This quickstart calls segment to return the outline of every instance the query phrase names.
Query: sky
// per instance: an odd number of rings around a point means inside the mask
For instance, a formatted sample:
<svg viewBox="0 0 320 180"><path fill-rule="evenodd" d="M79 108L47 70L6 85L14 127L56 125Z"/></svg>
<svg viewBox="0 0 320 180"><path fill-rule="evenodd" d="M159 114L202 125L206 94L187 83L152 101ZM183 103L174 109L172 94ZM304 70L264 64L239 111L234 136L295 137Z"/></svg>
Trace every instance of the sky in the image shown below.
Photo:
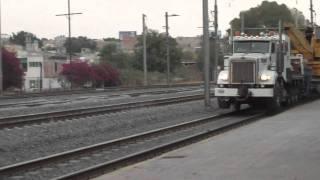
<svg viewBox="0 0 320 180"><path fill-rule="evenodd" d="M71 11L77 13L81 11L82 15L77 15L72 17L72 36L86 36L90 38L99 39L109 37L114 37L118 38L118 31L136 31L141 34L142 26L142 14L147 14L147 24L149 29L154 29L160 32L164 32L165 19L164 15L166 11L170 14L177 14L181 16L169 18L170 34L175 37L180 36L196 36L202 34L202 0L107 0L71 0ZM22 30L34 33L41 38L52 38L59 35L67 35L68 31L68 23L66 17L57 17L56 14L62 14L67 13L67 0L0 0L2 4L1 10L2 16L2 33L10 34ZM239 16L240 11L247 10L260 4L264 0L218 0L219 16L219 29L223 32L229 28L229 22L234 18ZM297 8L304 13L308 20L310 16L308 0L277 0L278 3L284 3L290 8ZM320 1L313 0L316 12L320 12ZM209 0L210 7L210 11L213 11L214 4L214 0Z"/></svg>

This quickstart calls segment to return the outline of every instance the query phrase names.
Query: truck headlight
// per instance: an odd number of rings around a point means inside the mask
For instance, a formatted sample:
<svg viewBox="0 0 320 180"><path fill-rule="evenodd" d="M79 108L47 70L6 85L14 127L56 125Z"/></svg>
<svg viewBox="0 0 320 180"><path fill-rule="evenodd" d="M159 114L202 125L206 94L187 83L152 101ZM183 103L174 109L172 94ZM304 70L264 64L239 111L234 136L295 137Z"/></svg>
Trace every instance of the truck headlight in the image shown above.
<svg viewBox="0 0 320 180"><path fill-rule="evenodd" d="M218 79L218 80L227 81L228 81L229 77L229 76L228 72L224 71L220 73Z"/></svg>
<svg viewBox="0 0 320 180"><path fill-rule="evenodd" d="M267 74L262 74L260 77L261 80L264 81L268 81L272 79L272 76Z"/></svg>

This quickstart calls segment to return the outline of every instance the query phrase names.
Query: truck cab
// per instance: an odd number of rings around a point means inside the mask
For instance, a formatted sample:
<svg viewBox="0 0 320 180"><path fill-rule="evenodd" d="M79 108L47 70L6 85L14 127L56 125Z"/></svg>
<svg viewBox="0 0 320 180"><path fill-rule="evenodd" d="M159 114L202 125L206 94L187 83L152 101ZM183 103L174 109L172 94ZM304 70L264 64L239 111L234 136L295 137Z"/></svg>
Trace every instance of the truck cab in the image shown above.
<svg viewBox="0 0 320 180"><path fill-rule="evenodd" d="M260 34L260 36L249 36L242 34L244 35L233 37L233 54L224 60L224 68L219 74L217 80L217 85L215 89L215 95L218 99L219 108L228 108L232 105L234 105L236 109L239 109L241 104L253 104L261 100L274 98L274 86L276 85L276 81L278 77L277 69L277 65L279 41L279 35L268 35ZM283 60L285 68L290 66L290 41L287 36L283 35L282 39ZM285 70L282 75L284 82L288 79Z"/></svg>

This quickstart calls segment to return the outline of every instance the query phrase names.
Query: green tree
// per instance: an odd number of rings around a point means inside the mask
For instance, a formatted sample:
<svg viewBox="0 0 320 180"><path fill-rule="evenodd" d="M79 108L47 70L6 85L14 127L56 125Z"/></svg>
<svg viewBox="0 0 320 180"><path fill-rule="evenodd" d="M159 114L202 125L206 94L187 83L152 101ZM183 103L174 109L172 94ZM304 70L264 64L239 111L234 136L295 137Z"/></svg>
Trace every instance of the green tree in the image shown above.
<svg viewBox="0 0 320 180"><path fill-rule="evenodd" d="M42 47L43 44L41 40L35 35L29 32L24 31L20 31L16 33L12 33L11 37L10 38L10 42L15 44L20 45L24 47L26 46L26 37L29 35L30 36L32 41L33 41L37 40L39 43L39 47Z"/></svg>
<svg viewBox="0 0 320 180"><path fill-rule="evenodd" d="M113 38L104 38L102 39L106 42L116 42L121 40L114 38Z"/></svg>
<svg viewBox="0 0 320 180"><path fill-rule="evenodd" d="M111 43L106 45L101 49L99 56L101 57L102 62L107 63L109 63L115 67L119 69L125 69L130 67L131 61L132 58L130 54L124 53L115 43Z"/></svg>
<svg viewBox="0 0 320 180"><path fill-rule="evenodd" d="M87 48L92 50L96 50L97 46L96 42L93 40L86 37L80 36L76 38L74 37L71 38L71 52L74 53L80 53L82 48ZM69 44L70 40L68 37L64 45L66 47L68 54L70 51Z"/></svg>
<svg viewBox="0 0 320 180"><path fill-rule="evenodd" d="M196 58L196 53L191 51L183 51L182 54L182 58L181 56L182 60L187 61L194 61Z"/></svg>
<svg viewBox="0 0 320 180"><path fill-rule="evenodd" d="M149 31L147 35L147 39L148 69L150 71L157 71L162 73L167 71L166 70L167 65L166 58L166 36L165 34L161 34L155 31ZM181 65L182 50L181 49L177 47L177 43L176 40L170 37L169 39L170 53L170 63L171 71L174 71L177 67ZM138 42L136 46L134 62L133 63L134 67L140 70L144 69L143 68L143 38L144 37L140 36L138 38Z"/></svg>
<svg viewBox="0 0 320 180"><path fill-rule="evenodd" d="M242 12L245 20L245 27L248 28L278 27L279 20L281 20L284 22L292 23L295 21L291 12L285 4L281 4L281 5L274 1L272 2L267 1L263 1L262 4L250 9L250 10ZM241 22L240 18L234 18L230 23L232 26L234 30L239 31L241 27ZM260 31L253 31L255 30L249 31L245 31L248 33L253 33L258 32ZM240 17L241 13L239 16Z"/></svg>

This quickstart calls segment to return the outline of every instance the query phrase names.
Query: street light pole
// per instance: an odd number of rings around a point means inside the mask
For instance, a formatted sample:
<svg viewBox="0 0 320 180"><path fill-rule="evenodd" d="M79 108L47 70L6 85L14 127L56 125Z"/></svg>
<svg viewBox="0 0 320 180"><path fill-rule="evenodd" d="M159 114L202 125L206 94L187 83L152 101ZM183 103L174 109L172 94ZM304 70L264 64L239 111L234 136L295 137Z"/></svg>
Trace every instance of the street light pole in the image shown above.
<svg viewBox="0 0 320 180"><path fill-rule="evenodd" d="M166 53L167 69L167 84L169 87L170 83L170 55L169 34L168 18L169 17L168 12L165 13L166 27Z"/></svg>
<svg viewBox="0 0 320 180"><path fill-rule="evenodd" d="M310 0L310 5L311 19L311 25L313 29L314 27L314 11L313 4L313 0Z"/></svg>
<svg viewBox="0 0 320 180"><path fill-rule="evenodd" d="M167 84L169 87L171 83L170 74L170 47L169 30L169 23L168 21L169 17L180 16L176 14L169 15L167 11L165 14L166 27L165 25L166 29L166 52L167 68Z"/></svg>
<svg viewBox="0 0 320 180"><path fill-rule="evenodd" d="M144 86L147 86L148 85L147 72L147 46L146 48L147 44L146 45L147 37L147 29L145 20L146 16L147 15L143 14L143 60L144 76Z"/></svg>
<svg viewBox="0 0 320 180"><path fill-rule="evenodd" d="M68 0L68 29L69 45L69 54L70 64L72 61L72 53L71 46L72 48L71 33L71 9L70 0Z"/></svg>
<svg viewBox="0 0 320 180"><path fill-rule="evenodd" d="M214 77L213 79L216 84L217 80L217 76L218 74L217 69L219 57L219 44L218 27L218 11L217 0L215 0L215 9L214 7L215 14L214 21L215 35L214 44L215 42L214 47L215 47L214 54L214 58L215 56L214 60L213 69Z"/></svg>
<svg viewBox="0 0 320 180"><path fill-rule="evenodd" d="M211 106L210 97L210 54L209 35L209 19L208 10L209 12L208 4L208 0L203 0L203 44L204 62L204 74L205 72L204 78L205 82L204 83L205 104L206 107L210 107Z"/></svg>

